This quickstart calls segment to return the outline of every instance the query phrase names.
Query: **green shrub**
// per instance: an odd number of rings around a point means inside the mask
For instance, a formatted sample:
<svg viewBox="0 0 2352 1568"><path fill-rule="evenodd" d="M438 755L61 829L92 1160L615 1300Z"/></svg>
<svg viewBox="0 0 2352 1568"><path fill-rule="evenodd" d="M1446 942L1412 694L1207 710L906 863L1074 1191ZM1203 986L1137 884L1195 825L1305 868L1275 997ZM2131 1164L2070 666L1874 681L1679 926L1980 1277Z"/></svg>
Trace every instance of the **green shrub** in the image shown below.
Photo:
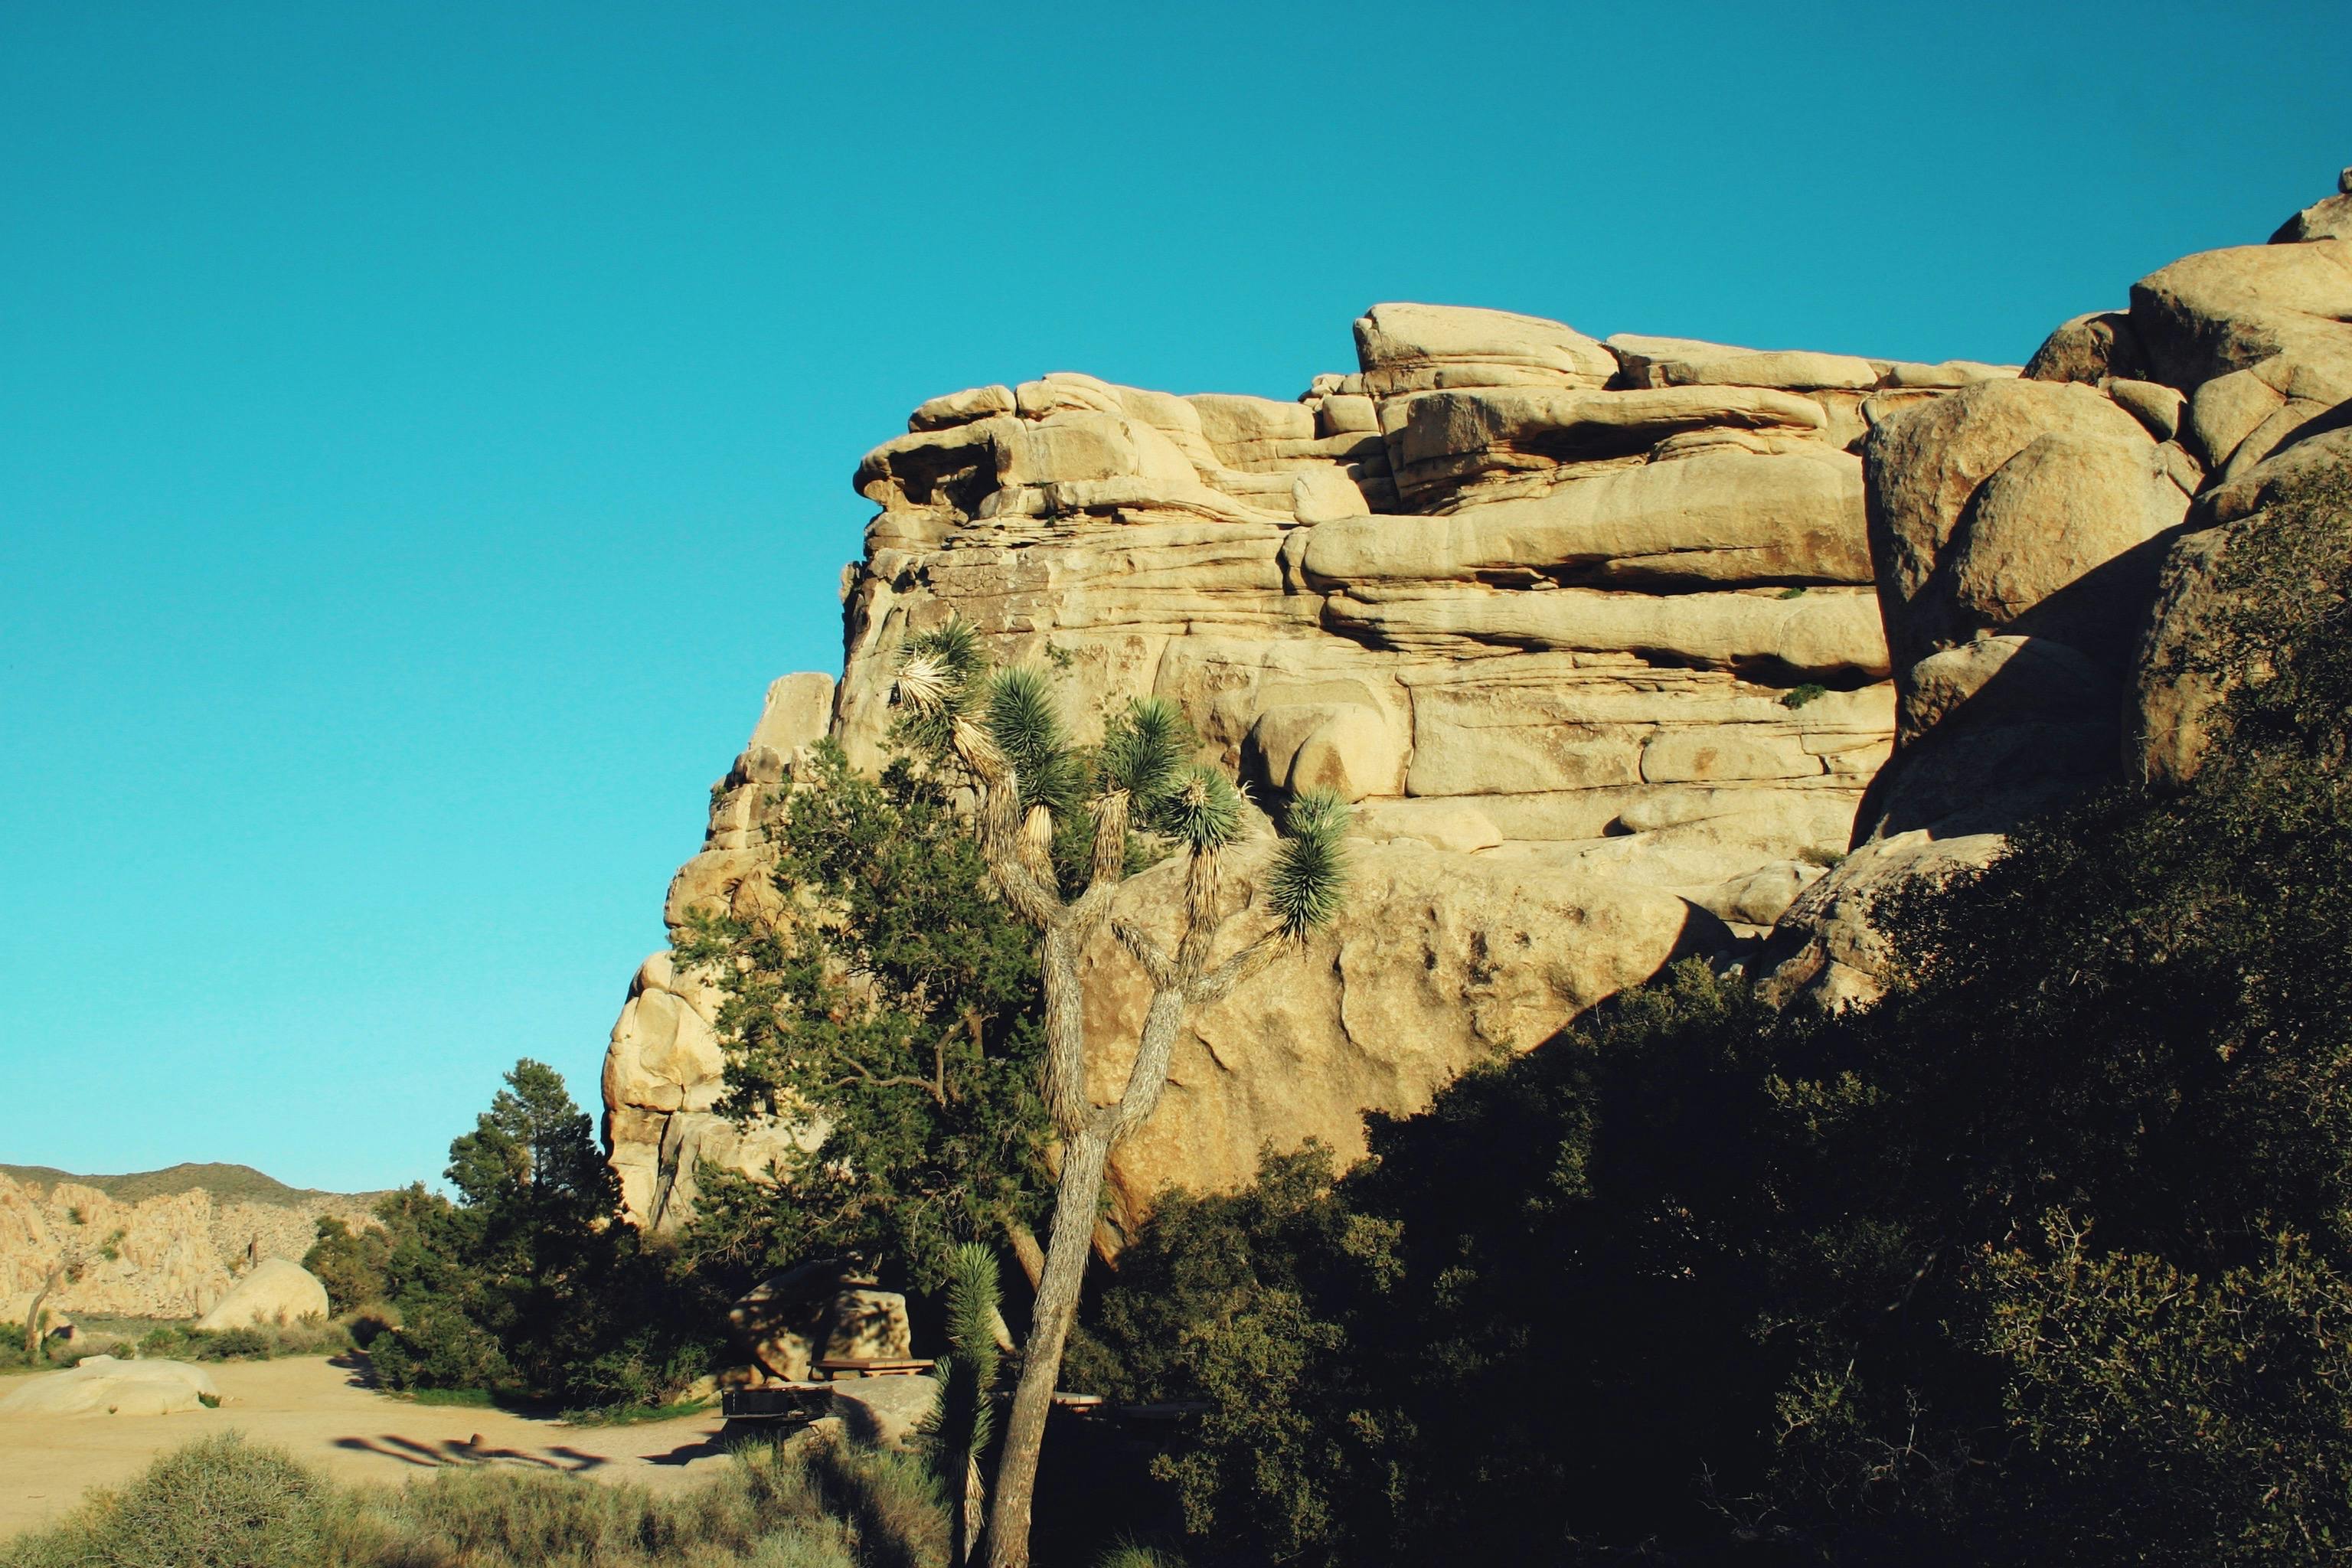
<svg viewBox="0 0 2352 1568"><path fill-rule="evenodd" d="M1132 1542L1121 1542L1097 1559L1096 1568L1187 1568L1184 1558L1175 1553Z"/></svg>
<svg viewBox="0 0 2352 1568"><path fill-rule="evenodd" d="M190 1335L192 1351L199 1359L216 1360L265 1359L272 1348L271 1337L257 1326L237 1326Z"/></svg>
<svg viewBox="0 0 2352 1568"><path fill-rule="evenodd" d="M1790 689L1780 700L1782 706L1791 710L1801 709L1827 695L1828 689L1821 684L1808 682Z"/></svg>
<svg viewBox="0 0 2352 1568"><path fill-rule="evenodd" d="M384 1386L402 1391L417 1388L488 1389L512 1387L517 1380L496 1338L457 1307L427 1300L410 1307L403 1325L381 1334L372 1344L370 1355L377 1378Z"/></svg>
<svg viewBox="0 0 2352 1568"><path fill-rule="evenodd" d="M648 1328L633 1332L615 1348L574 1365L566 1375L566 1391L581 1413L601 1415L608 1419L620 1413L662 1406L706 1373L709 1366L709 1352L701 1342L678 1342L677 1336Z"/></svg>
<svg viewBox="0 0 2352 1568"><path fill-rule="evenodd" d="M315 1241L300 1263L322 1282L334 1312L345 1313L384 1300L387 1294L386 1272L393 1243L389 1232L382 1226L363 1226L355 1232L342 1220L329 1215L318 1220Z"/></svg>

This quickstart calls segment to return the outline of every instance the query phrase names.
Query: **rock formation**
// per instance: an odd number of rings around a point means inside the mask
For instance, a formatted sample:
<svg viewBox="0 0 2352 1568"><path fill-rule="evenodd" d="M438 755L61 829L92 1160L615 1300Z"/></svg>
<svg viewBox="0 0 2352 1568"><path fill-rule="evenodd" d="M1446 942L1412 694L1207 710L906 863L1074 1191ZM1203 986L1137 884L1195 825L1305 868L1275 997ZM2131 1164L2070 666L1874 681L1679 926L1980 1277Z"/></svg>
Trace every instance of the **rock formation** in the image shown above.
<svg viewBox="0 0 2352 1568"><path fill-rule="evenodd" d="M1358 370L1318 377L1295 403L1218 394L1180 397L1064 374L933 398L858 467L857 489L880 508L845 587L848 658L837 691L819 675L778 681L745 752L715 790L709 838L672 884L666 913L675 926L695 904L746 910L771 897L761 834L799 747L829 731L861 766L884 761L893 654L906 637L959 616L984 632L999 658L1052 660L1081 734L1133 695L1168 696L1264 803L1315 784L1358 804L1355 891L1339 931L1245 997L1202 1013L1179 1051L1169 1104L1113 1169L1122 1216L1171 1181L1220 1185L1247 1178L1262 1147L1318 1135L1346 1154L1360 1149L1363 1110L1409 1110L1486 1054L1532 1047L1599 999L1689 952L1727 959L1752 944L1849 844L1858 805L1892 742L1896 710L1873 580L1859 449L1868 416L2014 380L2013 368L1906 363L1642 336L1597 341L1559 323L1488 310L1383 303L1356 323ZM657 954L638 972L606 1058L607 1134L633 1214L661 1226L687 1213L696 1158L762 1171L782 1132L736 1130L719 1117L715 998ZM1097 1031L1110 1076L1140 1005L1139 975L1106 942ZM1146 915L1167 879L1144 876L1128 895Z"/></svg>
<svg viewBox="0 0 2352 1568"><path fill-rule="evenodd" d="M73 1368L23 1379L0 1398L0 1418L47 1420L70 1415L162 1415L219 1406L224 1396L204 1368L162 1358L124 1361L104 1354L82 1358Z"/></svg>
<svg viewBox="0 0 2352 1568"><path fill-rule="evenodd" d="M2169 654L2195 642L2215 606L2214 569L2232 537L2259 527L2284 485L2318 467L2352 461L2352 169L2335 196L2298 214L2269 243L2190 255L2132 286L2127 309L2079 317L2054 331L2017 382L1970 388L1940 404L1879 417L1863 447L1873 555L1896 679L1896 752L1873 787L1852 855L1796 900L1769 947L1773 992L1822 1005L1876 994L1883 975L1867 911L1871 896L1915 876L1989 859L2013 826L2087 787L2122 776L2176 785L2193 772L2218 692L2210 678L2180 673Z"/></svg>
<svg viewBox="0 0 2352 1568"><path fill-rule="evenodd" d="M124 1202L96 1187L68 1179L37 1184L0 1173L0 1300L28 1297L59 1263L77 1263L79 1277L61 1286L47 1304L61 1312L168 1318L198 1317L232 1291L241 1275L272 1258L297 1264L315 1240L317 1220L329 1214L354 1226L372 1224L373 1194L299 1194L286 1203L220 1202L201 1187Z"/></svg>
<svg viewBox="0 0 2352 1568"><path fill-rule="evenodd" d="M1264 804L1311 784L1356 802L1355 888L1339 930L1247 994L1194 1018L1158 1118L1114 1159L1114 1221L1129 1221L1160 1186L1244 1181L1263 1147L1316 1137L1353 1154L1364 1110L1408 1112L1478 1059L1537 1045L1596 1001L1687 952L1749 963L1780 996L1823 1005L1874 994L1884 978L1866 912L1874 894L1906 879L1987 859L2019 822L2129 766L2161 780L2189 768L2214 693L2154 676L2149 649L2195 635L2212 558L2297 466L2352 457L2352 172L2345 191L2291 219L2273 243L2190 256L2134 286L2127 307L2063 324L2025 367L1915 363L1622 334L1598 342L1561 323L1485 310L1382 303L1356 322L1357 371L1317 376L1298 400L1163 395L1066 373L931 398L857 468L856 489L879 510L845 580L845 674L785 678L714 801L709 838L672 885L666 914L770 900L761 836L799 747L828 732L864 767L884 761L895 649L953 615L977 626L1000 658L1051 661L1081 734L1133 695L1169 697ZM712 997L656 956L638 972L606 1062L607 1134L634 1215L672 1226L688 1211L696 1155L759 1172L782 1134L719 1121ZM1140 976L1108 941L1094 953L1100 1091L1123 1075L1142 996ZM1166 911L1170 875L1139 876L1123 896L1139 919Z"/></svg>

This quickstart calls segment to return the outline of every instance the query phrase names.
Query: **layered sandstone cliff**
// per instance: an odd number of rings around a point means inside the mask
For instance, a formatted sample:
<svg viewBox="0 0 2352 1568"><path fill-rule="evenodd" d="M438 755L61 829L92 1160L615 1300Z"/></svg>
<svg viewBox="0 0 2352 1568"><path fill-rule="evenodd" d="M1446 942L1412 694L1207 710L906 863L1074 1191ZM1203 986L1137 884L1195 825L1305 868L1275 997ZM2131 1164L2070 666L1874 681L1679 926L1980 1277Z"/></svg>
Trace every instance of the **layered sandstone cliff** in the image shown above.
<svg viewBox="0 0 2352 1568"><path fill-rule="evenodd" d="M1859 447L1873 416L2015 377L2013 368L1915 364L1633 336L1598 342L1559 323L1492 311L1391 303L1357 322L1358 371L1317 377L1298 401L1147 392L1067 374L933 398L859 466L858 489L880 508L845 587L848 658L836 692L807 675L777 683L751 743L716 792L708 847L673 883L667 910L769 900L761 828L799 746L829 731L865 766L883 761L894 652L906 637L958 616L987 634L999 658L1052 660L1081 734L1133 695L1170 697L1264 804L1311 784L1357 802L1356 884L1339 931L1237 1000L1202 1012L1179 1052L1166 1109L1118 1158L1113 1186L1126 1212L1170 1181L1220 1185L1246 1178L1262 1147L1314 1136L1358 1151L1364 1110L1409 1111L1483 1056L1536 1045L1594 1002L1690 952L1733 959L1847 847L1864 790L1889 750L1896 716L1869 552ZM719 1064L709 995L656 956L637 975L606 1061L607 1130L633 1213L664 1225L686 1212L697 1157L760 1169L781 1133L733 1129L711 1112ZM1140 1007L1139 976L1106 943L1094 1029L1111 1075ZM1144 876L1129 897L1148 905L1160 879Z"/></svg>
<svg viewBox="0 0 2352 1568"><path fill-rule="evenodd" d="M2345 459L2352 380L2352 182L2259 245L2189 257L2133 287L2128 309L2066 322L2025 368L1914 363L1627 335L1597 341L1558 322L1488 310L1384 303L1356 322L1357 371L1317 376L1297 401L1148 392L1066 373L934 397L858 467L857 489L879 509L844 585L847 655L843 678L786 677L714 801L709 839L672 886L667 911L771 900L762 834L799 747L828 732L867 767L883 760L895 649L955 615L985 632L999 658L1053 661L1081 732L1133 695L1171 698L1264 804L1312 784L1355 801L1359 833L1350 909L1332 936L1191 1024L1161 1111L1114 1161L1116 1218L1171 1181L1214 1187L1246 1179L1261 1148L1316 1136L1354 1152L1363 1110L1409 1111L1483 1056L1535 1046L1597 1000L1688 953L1750 964L1780 996L1833 1005L1882 984L1868 901L1901 879L1987 858L2019 822L2126 768L2177 778L2191 763L2211 693L2156 674L2151 650L2192 636L2221 530L2250 525L2295 465ZM784 1134L719 1120L713 998L656 956L638 973L606 1058L607 1133L635 1215L667 1226L688 1212L697 1158L760 1171ZM1104 1092L1122 1073L1141 1006L1140 976L1106 942L1090 1025ZM1170 878L1147 873L1124 896L1147 919Z"/></svg>

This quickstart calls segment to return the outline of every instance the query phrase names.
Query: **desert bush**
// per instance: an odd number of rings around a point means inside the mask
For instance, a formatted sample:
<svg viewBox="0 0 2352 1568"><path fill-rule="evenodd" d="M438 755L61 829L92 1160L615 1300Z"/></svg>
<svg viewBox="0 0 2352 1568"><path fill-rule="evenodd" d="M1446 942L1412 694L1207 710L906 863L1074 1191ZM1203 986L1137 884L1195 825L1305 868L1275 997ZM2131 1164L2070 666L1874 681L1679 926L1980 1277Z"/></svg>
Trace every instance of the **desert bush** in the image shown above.
<svg viewBox="0 0 2352 1568"><path fill-rule="evenodd" d="M98 1563L109 1568L310 1568L331 1560L331 1542L349 1510L336 1487L278 1449L250 1445L232 1432L198 1441L165 1455L121 1493L99 1495L61 1525L0 1549L0 1563L8 1568L58 1568Z"/></svg>
<svg viewBox="0 0 2352 1568"><path fill-rule="evenodd" d="M369 1356L379 1382L396 1392L423 1388L493 1390L511 1387L517 1380L495 1336L462 1311L448 1304L427 1300L408 1302L402 1326L380 1334L372 1344Z"/></svg>
<svg viewBox="0 0 2352 1568"><path fill-rule="evenodd" d="M337 1321L306 1319L292 1324L248 1324L210 1331L182 1323L158 1324L136 1341L136 1353L149 1357L196 1361L262 1360L283 1356L341 1353L353 1348L355 1342L350 1328Z"/></svg>
<svg viewBox="0 0 2352 1568"><path fill-rule="evenodd" d="M301 1260L302 1266L322 1282L335 1313L347 1313L385 1299L385 1275L393 1243L387 1229L366 1226L354 1232L342 1219L330 1215L319 1219L314 1244Z"/></svg>
<svg viewBox="0 0 2352 1568"><path fill-rule="evenodd" d="M25 1326L21 1323L0 1323L0 1371L22 1370L47 1363L43 1358L27 1357L25 1347Z"/></svg>
<svg viewBox="0 0 2352 1568"><path fill-rule="evenodd" d="M1292 1154L1265 1153L1255 1184L1235 1194L1163 1194L1150 1224L1122 1255L1116 1286L1104 1293L1091 1328L1071 1347L1066 1380L1071 1385L1137 1401L1198 1400L1208 1405L1181 1446L1154 1458L1153 1474L1174 1486L1188 1531L1202 1539L1243 1529L1277 1561L1307 1554L1339 1533L1339 1520L1383 1465L1377 1440L1387 1426L1348 1350L1350 1316L1392 1277L1395 1227L1336 1194L1329 1150L1313 1142Z"/></svg>
<svg viewBox="0 0 2352 1568"><path fill-rule="evenodd" d="M826 1447L746 1446L725 1472L685 1493L664 1494L571 1476L485 1468L446 1470L403 1488L342 1489L278 1451L229 1434L174 1450L118 1494L95 1496L61 1524L0 1547L0 1568L939 1568L944 1561L945 1515L917 1465L890 1456L846 1454Z"/></svg>

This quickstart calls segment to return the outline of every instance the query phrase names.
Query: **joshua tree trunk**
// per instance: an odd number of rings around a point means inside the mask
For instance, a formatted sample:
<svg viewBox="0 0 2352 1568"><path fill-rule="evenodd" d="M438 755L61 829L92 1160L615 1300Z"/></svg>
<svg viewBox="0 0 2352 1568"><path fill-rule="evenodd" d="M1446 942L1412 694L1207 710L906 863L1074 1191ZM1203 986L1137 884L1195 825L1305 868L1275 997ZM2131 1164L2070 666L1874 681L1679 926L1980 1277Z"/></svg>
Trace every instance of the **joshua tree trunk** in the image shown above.
<svg viewBox="0 0 2352 1568"><path fill-rule="evenodd" d="M1011 1568L1027 1563L1034 1495L1045 1430L1069 1329L1074 1321L1109 1152L1108 1139L1090 1131L1066 1147L1044 1277L1011 1411L994 1489L994 1513L988 1531L991 1568Z"/></svg>
<svg viewBox="0 0 2352 1568"><path fill-rule="evenodd" d="M66 1269L62 1265L50 1271L40 1289L33 1297L27 1310L24 1328L24 1352L28 1363L36 1363L43 1340L42 1322L46 1301L64 1279Z"/></svg>
<svg viewBox="0 0 2352 1568"><path fill-rule="evenodd" d="M1211 957L1232 911L1223 906L1223 854L1239 834L1243 804L1230 779L1189 759L1194 742L1172 705L1144 699L1108 729L1096 763L1091 859L1083 893L1066 900L1049 854L1055 817L1053 779L1067 776L1069 754L1042 676L1016 669L989 678L974 633L953 623L910 643L902 656L896 695L937 755L957 755L980 785L979 837L994 883L1010 909L1038 930L1045 1005L1045 1098L1063 1149L1055 1205L1021 1372L997 1470L993 1516L987 1527L990 1568L1027 1568L1034 1488L1053 1394L1091 1248L1109 1153L1157 1109L1181 1022L1190 1006L1219 1001L1294 941L1328 921L1338 906L1346 807L1335 798L1300 796L1270 868L1266 902L1277 923L1218 963ZM1153 987L1135 1059L1118 1101L1097 1106L1088 1093L1081 959L1089 942L1108 926L1140 964ZM1111 916L1111 903L1126 873L1130 810L1156 811L1186 856L1181 925L1172 954L1150 934ZM984 705L986 728L970 716Z"/></svg>
<svg viewBox="0 0 2352 1568"><path fill-rule="evenodd" d="M1026 1568L1034 1489L1053 1395L1092 1246L1108 1156L1118 1142L1150 1118L1166 1083L1171 1056L1189 1002L1221 997L1278 951L1271 941L1253 943L1214 973L1184 974L1140 933L1123 929L1118 933L1154 974L1155 987L1126 1089L1117 1103L1101 1106L1055 1097L1056 1121L1063 1134L1063 1155L1044 1270L994 1487L994 1512L988 1530L990 1568ZM1083 1000L1074 960L1055 964L1050 946L1045 979L1049 1021L1059 1012L1075 1017ZM1067 1057L1049 1056L1048 1073L1068 1067L1082 1086L1084 1067L1082 1034ZM1215 867L1195 860L1195 887L1215 879ZM1189 931L1184 947L1204 949L1209 937Z"/></svg>

